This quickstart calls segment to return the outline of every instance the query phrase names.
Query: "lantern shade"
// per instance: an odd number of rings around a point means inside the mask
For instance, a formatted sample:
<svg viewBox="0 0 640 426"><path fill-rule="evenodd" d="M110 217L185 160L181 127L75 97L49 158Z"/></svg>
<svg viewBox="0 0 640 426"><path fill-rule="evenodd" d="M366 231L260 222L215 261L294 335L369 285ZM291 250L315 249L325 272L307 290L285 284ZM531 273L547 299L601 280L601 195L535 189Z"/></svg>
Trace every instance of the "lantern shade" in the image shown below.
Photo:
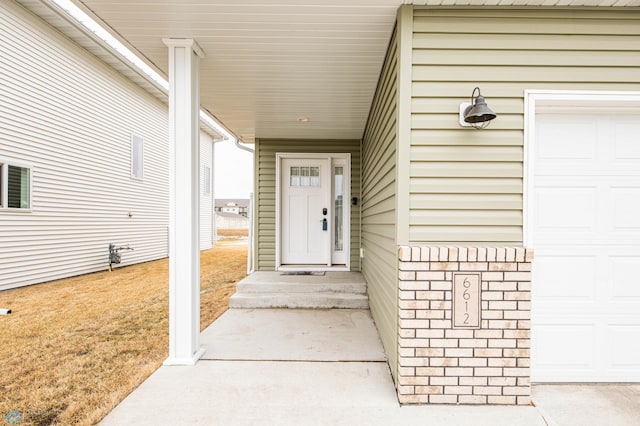
<svg viewBox="0 0 640 426"><path fill-rule="evenodd" d="M484 98L482 95L478 95L477 97L473 99L472 105L466 108L464 112L464 121L467 123L482 123L490 121L496 118L496 114L488 107Z"/></svg>

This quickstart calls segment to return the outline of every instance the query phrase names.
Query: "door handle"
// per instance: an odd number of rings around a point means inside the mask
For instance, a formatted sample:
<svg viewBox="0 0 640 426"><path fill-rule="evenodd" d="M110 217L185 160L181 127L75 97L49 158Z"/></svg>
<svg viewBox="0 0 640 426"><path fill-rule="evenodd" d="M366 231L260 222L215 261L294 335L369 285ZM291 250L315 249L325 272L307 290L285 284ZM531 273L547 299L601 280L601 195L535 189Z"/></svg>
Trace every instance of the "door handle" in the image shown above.
<svg viewBox="0 0 640 426"><path fill-rule="evenodd" d="M328 229L328 222L326 218L325 217L322 221L322 229L323 231L327 231Z"/></svg>

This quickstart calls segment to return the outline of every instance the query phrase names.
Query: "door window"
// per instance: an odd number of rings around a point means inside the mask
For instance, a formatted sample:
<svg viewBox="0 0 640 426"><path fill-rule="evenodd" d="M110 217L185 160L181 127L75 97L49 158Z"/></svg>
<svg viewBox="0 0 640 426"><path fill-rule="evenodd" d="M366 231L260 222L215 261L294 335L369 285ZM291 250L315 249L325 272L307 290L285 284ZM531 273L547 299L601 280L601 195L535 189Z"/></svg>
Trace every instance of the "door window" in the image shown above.
<svg viewBox="0 0 640 426"><path fill-rule="evenodd" d="M334 179L334 201L333 199L334 207L334 251L343 251L344 241L344 234L343 230L344 224L344 209L343 205L344 191L344 166L335 166L333 175Z"/></svg>
<svg viewBox="0 0 640 426"><path fill-rule="evenodd" d="M321 187L320 172L320 167L298 166L290 166L290 187Z"/></svg>

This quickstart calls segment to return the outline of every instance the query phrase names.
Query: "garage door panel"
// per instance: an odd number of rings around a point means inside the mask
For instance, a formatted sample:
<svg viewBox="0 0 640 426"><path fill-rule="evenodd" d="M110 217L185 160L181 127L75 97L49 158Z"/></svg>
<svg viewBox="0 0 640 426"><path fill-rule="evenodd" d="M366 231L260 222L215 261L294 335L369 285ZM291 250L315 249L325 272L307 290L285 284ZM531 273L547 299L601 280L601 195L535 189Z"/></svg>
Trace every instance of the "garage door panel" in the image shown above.
<svg viewBox="0 0 640 426"><path fill-rule="evenodd" d="M597 189L594 187L590 188L578 187L548 188L543 187L537 189L535 195L535 202L537 207L536 226L541 232L561 229L566 231L573 230L578 232L593 231L596 223L594 208L596 204L596 199Z"/></svg>
<svg viewBox="0 0 640 426"><path fill-rule="evenodd" d="M621 186L610 186L610 194L612 214L612 218L611 222L612 227L612 231L631 232L636 234L640 233L640 185L632 187L630 186L619 187Z"/></svg>
<svg viewBox="0 0 640 426"><path fill-rule="evenodd" d="M536 128L537 140L535 153L538 164L543 168L547 165L553 166L555 164L571 165L584 167L593 163L596 155L598 123L586 117L572 116L571 123L560 116L547 115L544 120L540 120Z"/></svg>
<svg viewBox="0 0 640 426"><path fill-rule="evenodd" d="M532 379L536 381L547 380L555 376L572 377L592 373L596 369L593 349L596 337L596 328L593 324L576 322L566 323L552 321L546 322L542 318L541 321L532 332Z"/></svg>
<svg viewBox="0 0 640 426"><path fill-rule="evenodd" d="M594 186L589 187L584 185L579 186L567 185L553 187L543 186L537 187L534 196L534 217L536 233L535 242L543 245L549 242L556 242L560 239L582 240L586 242L593 241L597 230L597 224L596 207L598 189Z"/></svg>
<svg viewBox="0 0 640 426"><path fill-rule="evenodd" d="M610 288L610 300L634 305L636 311L640 316L640 255L636 256L608 256L608 274L611 278L612 282ZM637 338L640 339L640 333ZM640 352L638 355L640 359Z"/></svg>
<svg viewBox="0 0 640 426"><path fill-rule="evenodd" d="M558 301L564 303L586 302L595 300L596 278L596 265L595 256L570 256L551 253L545 254L537 254L534 273L536 280L536 285L533 292L537 303ZM574 285L577 281L580 285Z"/></svg>
<svg viewBox="0 0 640 426"><path fill-rule="evenodd" d="M613 122L613 157L615 165L638 165L640 162L640 143L638 143L638 136L640 133L640 122L637 117L631 116L629 117L620 117Z"/></svg>
<svg viewBox="0 0 640 426"><path fill-rule="evenodd" d="M638 342L640 327L637 323L637 318L620 319L615 323L608 323L606 316L596 316L595 318L566 315L561 317L551 316L539 316L536 326L532 332L532 380L536 382L636 382L640 377L640 348Z"/></svg>
<svg viewBox="0 0 640 426"><path fill-rule="evenodd" d="M607 348L608 352L605 367L608 371L622 373L638 376L640 375L640 325L636 324L634 320L630 320L630 324L609 324L606 333L608 340Z"/></svg>

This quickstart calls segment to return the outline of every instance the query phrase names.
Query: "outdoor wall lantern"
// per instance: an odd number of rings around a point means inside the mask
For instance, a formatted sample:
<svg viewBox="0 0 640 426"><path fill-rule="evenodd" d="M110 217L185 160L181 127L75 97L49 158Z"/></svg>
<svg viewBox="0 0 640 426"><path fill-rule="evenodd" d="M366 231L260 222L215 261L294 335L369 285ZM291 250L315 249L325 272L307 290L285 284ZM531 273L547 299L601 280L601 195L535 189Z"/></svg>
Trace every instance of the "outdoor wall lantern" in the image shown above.
<svg viewBox="0 0 640 426"><path fill-rule="evenodd" d="M470 126L476 129L482 129L488 126L491 120L496 119L496 114L488 107L484 97L481 94L479 87L475 87L472 93L470 103L465 102L460 105L460 125L466 127Z"/></svg>

